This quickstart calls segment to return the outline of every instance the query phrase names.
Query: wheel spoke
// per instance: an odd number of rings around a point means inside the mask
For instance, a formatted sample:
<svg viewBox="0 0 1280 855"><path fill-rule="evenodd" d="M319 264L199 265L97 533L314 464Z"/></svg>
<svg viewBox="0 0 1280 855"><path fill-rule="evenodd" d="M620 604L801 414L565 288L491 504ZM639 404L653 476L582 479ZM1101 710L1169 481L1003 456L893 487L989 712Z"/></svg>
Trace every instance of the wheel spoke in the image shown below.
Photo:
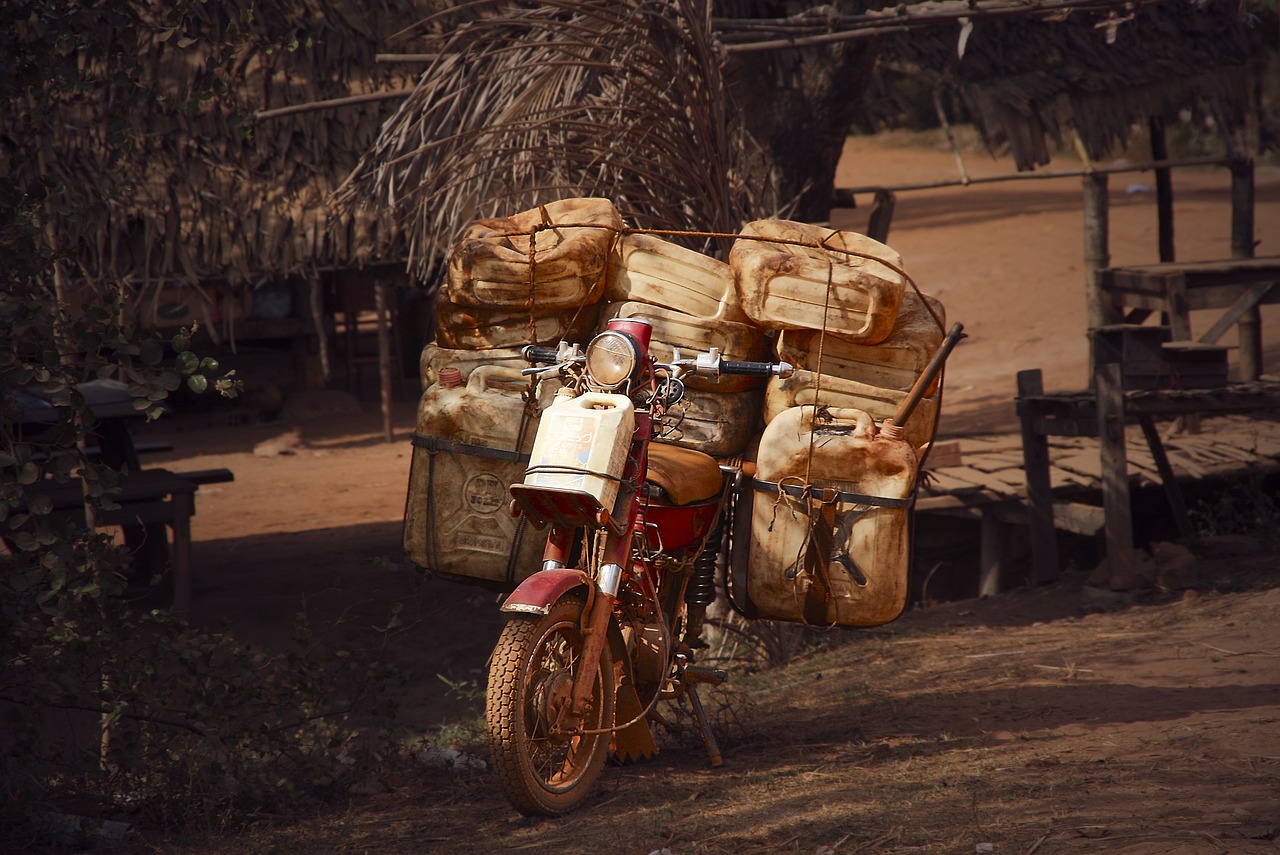
<svg viewBox="0 0 1280 855"><path fill-rule="evenodd" d="M577 726L588 733L573 733L559 726L572 703L573 684L581 665L582 638L579 630L583 603L575 598L559 602L546 617L534 620L516 619L508 624L496 649L491 670L488 714L494 761L511 800L525 813L559 815L577 805L601 770L610 735L600 732L611 722L614 672L611 656L604 650L585 716Z"/></svg>

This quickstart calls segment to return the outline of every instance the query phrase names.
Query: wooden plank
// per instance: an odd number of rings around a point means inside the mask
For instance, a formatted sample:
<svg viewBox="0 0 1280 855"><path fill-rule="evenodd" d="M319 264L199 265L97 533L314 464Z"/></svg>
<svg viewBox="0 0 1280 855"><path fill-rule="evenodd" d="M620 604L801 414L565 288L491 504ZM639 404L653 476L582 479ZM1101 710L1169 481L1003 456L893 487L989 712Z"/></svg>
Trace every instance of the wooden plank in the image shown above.
<svg viewBox="0 0 1280 855"><path fill-rule="evenodd" d="M1038 583L1058 578L1059 572L1057 557L1054 511L1052 500L1050 462L1047 440L1034 428L1032 415L1024 414L1021 419L1021 443L1023 452L1024 476L1030 511L1028 524L1032 555L1032 582ZM1017 376L1017 390L1020 398L1044 393L1041 370L1020 371Z"/></svg>
<svg viewBox="0 0 1280 855"><path fill-rule="evenodd" d="M1097 535L1105 526L1105 512L1103 508L1070 501L1054 501L1054 523L1058 529L1081 535L1090 536Z"/></svg>
<svg viewBox="0 0 1280 855"><path fill-rule="evenodd" d="M947 482L953 485L950 489L961 489L977 487L993 492L1007 495L1011 492L1010 487L1006 482L998 477L967 468L950 469L943 473L934 473L950 480Z"/></svg>
<svg viewBox="0 0 1280 855"><path fill-rule="evenodd" d="M1075 472L1061 468L1056 465L1050 465L1050 481L1053 485L1062 487L1075 486L1091 489L1097 488L1099 484L1097 479L1081 475Z"/></svg>
<svg viewBox="0 0 1280 855"><path fill-rule="evenodd" d="M1061 457L1055 460L1055 466L1060 468L1094 480L1096 482L1102 479L1102 468L1097 453L1089 454L1080 452L1069 456Z"/></svg>
<svg viewBox="0 0 1280 855"><path fill-rule="evenodd" d="M962 494L946 494L929 496L916 500L916 509L922 511L936 511L943 512L951 510L969 509L974 510L978 509L985 505L1008 501L1007 497L979 490Z"/></svg>
<svg viewBox="0 0 1280 855"><path fill-rule="evenodd" d="M1141 416L1139 421L1150 450L1151 455L1156 465L1171 509L1180 532L1185 540L1195 540L1195 530L1192 524L1180 489L1174 476L1164 448L1150 416Z"/></svg>
<svg viewBox="0 0 1280 855"><path fill-rule="evenodd" d="M981 490L982 485L969 480L964 479L957 476L958 469L948 469L948 470L929 473L929 489L935 493L949 493Z"/></svg>
<svg viewBox="0 0 1280 855"><path fill-rule="evenodd" d="M1024 455L1021 449L1016 451L1012 450L1004 452L968 455L964 461L966 465L983 472L992 473L1011 468L1022 468L1024 464Z"/></svg>
<svg viewBox="0 0 1280 855"><path fill-rule="evenodd" d="M1103 488L1107 552L1112 579L1131 580L1134 568L1133 533L1125 435L1125 400L1122 387L1121 365L1113 364L1097 366L1095 374L1100 432L1100 459L1103 476Z"/></svg>

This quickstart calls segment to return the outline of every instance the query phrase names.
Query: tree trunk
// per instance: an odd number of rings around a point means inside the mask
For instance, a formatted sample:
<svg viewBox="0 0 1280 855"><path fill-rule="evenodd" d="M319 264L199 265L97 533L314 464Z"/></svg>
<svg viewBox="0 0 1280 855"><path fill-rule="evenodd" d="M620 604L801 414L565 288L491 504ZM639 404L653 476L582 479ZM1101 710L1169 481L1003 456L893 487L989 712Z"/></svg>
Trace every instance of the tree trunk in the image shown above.
<svg viewBox="0 0 1280 855"><path fill-rule="evenodd" d="M771 202L764 201L761 207L791 208L789 216L800 221L820 222L829 219L835 174L848 132L868 85L878 49L878 39L858 39L847 42L794 49L732 54L726 73L731 97L741 106L747 132L760 146L760 172L772 176ZM812 7L809 3L777 2L736 6L731 13L754 17L783 17ZM842 15L865 10L864 4L837 3L836 7ZM768 215L776 211L760 210L759 215Z"/></svg>

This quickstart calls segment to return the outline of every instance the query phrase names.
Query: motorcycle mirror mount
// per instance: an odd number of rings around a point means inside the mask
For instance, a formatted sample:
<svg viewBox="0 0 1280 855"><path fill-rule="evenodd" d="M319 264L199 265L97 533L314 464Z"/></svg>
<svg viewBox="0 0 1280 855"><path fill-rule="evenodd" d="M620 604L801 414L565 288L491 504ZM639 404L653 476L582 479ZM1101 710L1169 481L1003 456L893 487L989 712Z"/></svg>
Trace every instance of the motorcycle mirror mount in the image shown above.
<svg viewBox="0 0 1280 855"><path fill-rule="evenodd" d="M711 348L708 354L697 353L693 358L684 357L680 348L675 346L669 367L674 375L678 377L691 372L697 374L716 376L720 375L721 352L718 347Z"/></svg>

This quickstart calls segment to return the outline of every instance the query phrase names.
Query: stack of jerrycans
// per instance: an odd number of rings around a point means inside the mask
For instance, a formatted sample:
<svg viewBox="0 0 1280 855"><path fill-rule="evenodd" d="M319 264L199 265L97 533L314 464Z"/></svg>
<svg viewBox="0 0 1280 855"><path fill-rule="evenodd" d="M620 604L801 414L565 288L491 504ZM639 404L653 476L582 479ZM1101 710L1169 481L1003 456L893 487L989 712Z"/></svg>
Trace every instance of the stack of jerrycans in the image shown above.
<svg viewBox="0 0 1280 855"><path fill-rule="evenodd" d="M728 264L655 236L640 233L623 235L610 265L600 328L613 318L637 318L653 324L650 351L658 362L669 362L676 347L689 356L719 348L725 360L768 360L769 342L764 330L751 323L740 307ZM722 458L740 454L757 434L764 392L764 378L733 376L714 378L688 376L684 399L669 412L670 433L658 439Z"/></svg>
<svg viewBox="0 0 1280 855"><path fill-rule="evenodd" d="M544 537L508 513L510 484L522 480L536 433L540 408L549 403L557 384L551 379L532 389L519 371L527 366L519 349L529 343L552 346L562 339L585 340L596 325L609 255L622 221L609 199L564 199L511 217L482 220L471 225L451 251L437 315L437 339L423 349L420 368L425 389L419 404L405 515L404 546L408 557L420 567L448 578L507 591L539 567Z"/></svg>
<svg viewBox="0 0 1280 855"><path fill-rule="evenodd" d="M874 626L894 619L905 605L909 554L908 516L918 473L917 449L931 441L938 418L938 382L926 391L906 425L885 426L942 344L945 321L941 304L909 287L897 252L862 235L777 219L750 222L739 232L726 262L652 235L627 231L610 201L568 198L514 216L475 222L451 253L436 340L422 351L423 392L410 476L404 542L410 559L427 570L475 584L508 590L539 566L543 537L507 514L509 485L524 480L541 410L553 397L555 380L532 390L521 376L523 344L585 343L612 318L639 318L653 324L652 355L669 362L674 349L703 353L718 347L726 360L787 360L797 369L791 378L687 377L686 399L668 414L668 434L658 438L721 457L741 457L748 477L736 500L729 579L736 604L753 617L827 625Z"/></svg>
<svg viewBox="0 0 1280 855"><path fill-rule="evenodd" d="M897 409L944 339L941 304L925 301L906 285L900 257L891 248L861 235L782 220L762 220L745 225L729 256L743 309L753 322L776 332L775 356L796 366L793 377L769 381L754 473L735 513L732 585L745 610L756 617L822 625L875 626L894 620L906 604L910 546L909 513L918 472L917 447L931 440L937 421L936 399L924 399L905 426L876 427Z"/></svg>

